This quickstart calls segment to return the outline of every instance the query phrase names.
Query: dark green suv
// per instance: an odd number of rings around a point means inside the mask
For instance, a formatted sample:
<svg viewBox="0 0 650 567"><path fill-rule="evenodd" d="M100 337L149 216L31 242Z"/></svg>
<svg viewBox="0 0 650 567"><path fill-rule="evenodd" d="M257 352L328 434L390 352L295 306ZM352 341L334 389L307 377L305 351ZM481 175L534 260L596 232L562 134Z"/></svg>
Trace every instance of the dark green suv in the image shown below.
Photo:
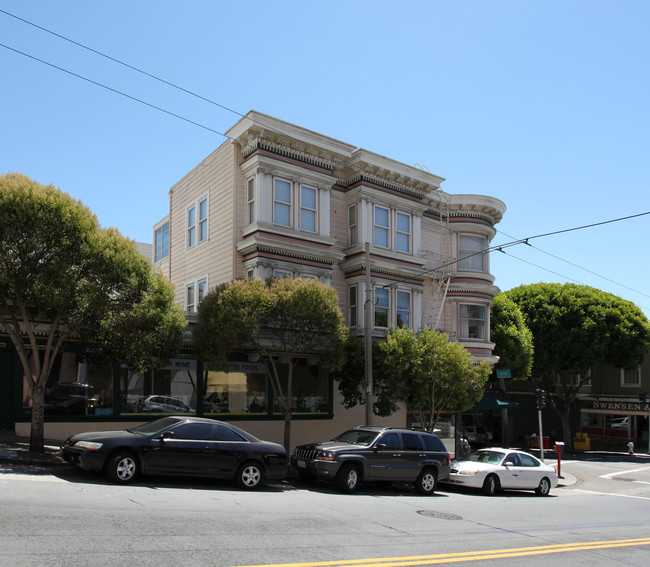
<svg viewBox="0 0 650 567"><path fill-rule="evenodd" d="M419 493L425 495L433 494L439 480L448 478L450 470L450 455L440 438L435 434L417 430L381 427L361 426L343 433L331 441L297 446L291 458L291 462L302 478L313 478L336 481L340 489L345 492L354 492L362 481L376 481L413 483Z"/></svg>

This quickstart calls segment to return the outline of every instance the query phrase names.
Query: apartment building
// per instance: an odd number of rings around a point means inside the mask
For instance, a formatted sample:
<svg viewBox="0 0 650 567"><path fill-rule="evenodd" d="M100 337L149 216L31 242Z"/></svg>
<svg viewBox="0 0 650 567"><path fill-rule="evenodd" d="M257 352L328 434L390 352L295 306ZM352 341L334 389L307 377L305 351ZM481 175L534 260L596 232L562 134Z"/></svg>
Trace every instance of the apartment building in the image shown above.
<svg viewBox="0 0 650 567"><path fill-rule="evenodd" d="M169 214L154 227L155 265L175 283L177 300L191 317L207 292L217 284L241 277L314 277L336 289L348 327L355 333L365 335L363 310L367 298L373 302L372 333L377 336L400 324L418 330L426 326L446 331L478 358L493 362L489 328L489 311L492 299L498 292L489 269L489 255L485 253L506 208L503 202L490 196L446 194L441 188L444 179L423 168L410 166L252 110L227 132L228 139L169 190ZM366 297L366 271L370 272L373 292Z"/></svg>

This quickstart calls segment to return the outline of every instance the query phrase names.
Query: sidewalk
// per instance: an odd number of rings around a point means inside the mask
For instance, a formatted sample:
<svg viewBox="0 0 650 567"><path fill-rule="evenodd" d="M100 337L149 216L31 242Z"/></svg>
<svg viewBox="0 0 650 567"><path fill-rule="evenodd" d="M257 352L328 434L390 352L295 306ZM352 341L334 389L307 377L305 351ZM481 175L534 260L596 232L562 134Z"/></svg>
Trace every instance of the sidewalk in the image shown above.
<svg viewBox="0 0 650 567"><path fill-rule="evenodd" d="M49 467L68 466L59 453L61 443L57 441L45 440L44 454L34 454L29 452L29 438L16 436L14 432L10 431L0 431L0 463L10 463L24 465L33 465Z"/></svg>

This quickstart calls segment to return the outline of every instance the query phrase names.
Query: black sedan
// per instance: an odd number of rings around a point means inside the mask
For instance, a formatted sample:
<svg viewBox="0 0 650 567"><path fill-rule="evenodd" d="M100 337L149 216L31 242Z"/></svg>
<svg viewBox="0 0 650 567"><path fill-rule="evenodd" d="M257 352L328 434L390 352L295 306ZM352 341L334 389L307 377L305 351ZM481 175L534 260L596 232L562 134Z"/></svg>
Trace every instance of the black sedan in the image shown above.
<svg viewBox="0 0 650 567"><path fill-rule="evenodd" d="M285 477L289 461L282 445L260 440L231 424L204 418L176 416L163 418L128 430L79 433L68 438L62 447L62 455L65 460L86 470L103 471L116 483L127 484L135 480L139 474L159 474L185 476L199 476L223 479L234 479L242 489L257 489L267 480L280 480Z"/></svg>

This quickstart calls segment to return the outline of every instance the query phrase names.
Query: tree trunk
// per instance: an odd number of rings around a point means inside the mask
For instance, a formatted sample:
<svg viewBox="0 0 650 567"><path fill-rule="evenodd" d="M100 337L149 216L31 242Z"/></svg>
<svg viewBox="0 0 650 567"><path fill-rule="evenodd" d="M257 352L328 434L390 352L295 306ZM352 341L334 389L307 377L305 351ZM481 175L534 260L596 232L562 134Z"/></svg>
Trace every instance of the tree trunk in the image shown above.
<svg viewBox="0 0 650 567"><path fill-rule="evenodd" d="M284 420L284 447L288 455L290 455L291 441L291 424L292 422L290 410L288 413L285 413Z"/></svg>
<svg viewBox="0 0 650 567"><path fill-rule="evenodd" d="M45 391L44 386L37 381L32 390L32 412L30 438L30 452L42 454L44 451L44 427Z"/></svg>

